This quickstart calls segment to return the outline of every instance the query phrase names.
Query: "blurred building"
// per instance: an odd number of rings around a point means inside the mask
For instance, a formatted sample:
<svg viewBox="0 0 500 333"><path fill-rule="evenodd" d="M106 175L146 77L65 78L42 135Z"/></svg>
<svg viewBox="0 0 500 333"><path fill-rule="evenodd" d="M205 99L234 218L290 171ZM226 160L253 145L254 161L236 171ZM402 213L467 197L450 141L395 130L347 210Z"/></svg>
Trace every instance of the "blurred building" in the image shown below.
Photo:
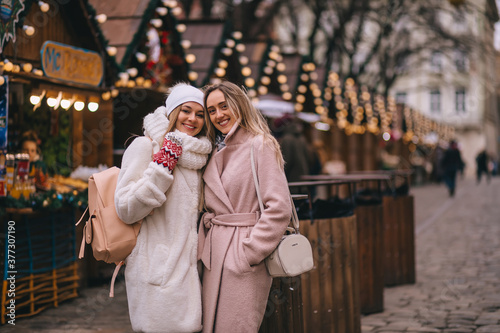
<svg viewBox="0 0 500 333"><path fill-rule="evenodd" d="M456 38L454 43L444 43L440 51L430 51L424 56L412 59L401 65L405 67L404 74L398 78L391 91L397 102L404 103L420 110L431 119L451 125L456 128L456 138L459 143L466 166L466 176L472 176L475 169L475 157L479 151L486 148L489 153L498 158L499 152L498 142L500 127L497 98L498 85L496 84L499 66L498 54L494 48L494 24L499 20L498 9L494 0L456 1L442 2L437 16L444 33L449 33ZM416 28L409 38L422 38Z"/></svg>

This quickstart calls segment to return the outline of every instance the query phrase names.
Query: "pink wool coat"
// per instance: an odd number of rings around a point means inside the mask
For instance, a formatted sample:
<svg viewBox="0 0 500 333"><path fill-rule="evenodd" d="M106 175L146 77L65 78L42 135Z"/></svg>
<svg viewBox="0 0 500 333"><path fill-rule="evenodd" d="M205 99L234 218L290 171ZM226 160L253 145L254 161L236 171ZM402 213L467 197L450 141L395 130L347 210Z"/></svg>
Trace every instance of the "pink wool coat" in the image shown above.
<svg viewBox="0 0 500 333"><path fill-rule="evenodd" d="M202 288L203 316L203 332L257 332L263 318L272 281L263 261L277 246L290 220L291 206L287 181L283 171L277 162L273 149L263 142L263 137L256 137L236 124L225 138L226 147L212 155L204 174L205 188L205 201L208 212L204 214L199 232L199 256L204 265ZM250 164L250 151L253 142L257 175L259 180L261 194L264 204L264 211L261 215Z"/></svg>

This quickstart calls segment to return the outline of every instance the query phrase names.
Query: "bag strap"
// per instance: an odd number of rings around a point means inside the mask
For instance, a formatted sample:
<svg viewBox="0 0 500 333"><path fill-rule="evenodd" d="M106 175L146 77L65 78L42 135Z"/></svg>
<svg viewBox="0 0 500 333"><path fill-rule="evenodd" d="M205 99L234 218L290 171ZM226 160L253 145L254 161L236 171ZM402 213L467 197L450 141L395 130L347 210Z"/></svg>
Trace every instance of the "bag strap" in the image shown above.
<svg viewBox="0 0 500 333"><path fill-rule="evenodd" d="M119 263L116 263L116 266L113 273L111 282L110 286L110 290L109 297L113 298L114 296L114 287L116 279L117 276L120 269L124 264L124 261L120 261Z"/></svg>
<svg viewBox="0 0 500 333"><path fill-rule="evenodd" d="M76 226L78 226L81 222L85 216L89 208L88 205L86 209L79 220L75 225Z"/></svg>
<svg viewBox="0 0 500 333"><path fill-rule="evenodd" d="M251 165L254 182L257 196L258 198L261 214L264 212L264 207L260 192L260 188L257 175L256 172L254 154L254 140L252 140L251 155ZM289 194L289 196L292 208L292 223L296 233L299 233L299 221L294 202L291 196L291 194Z"/></svg>

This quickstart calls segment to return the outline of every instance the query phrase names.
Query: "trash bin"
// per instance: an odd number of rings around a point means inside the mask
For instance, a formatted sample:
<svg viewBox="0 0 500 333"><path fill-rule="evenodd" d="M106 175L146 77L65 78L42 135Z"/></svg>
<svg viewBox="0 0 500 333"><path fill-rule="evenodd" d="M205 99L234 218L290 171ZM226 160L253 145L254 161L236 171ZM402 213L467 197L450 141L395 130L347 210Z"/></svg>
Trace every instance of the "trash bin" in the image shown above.
<svg viewBox="0 0 500 333"><path fill-rule="evenodd" d="M298 206L301 233L309 239L312 246L315 265L311 271L301 275L304 332L361 333L361 322L358 253L356 218L352 210L352 200L342 200L338 198L329 198L328 202L316 201L309 206L313 214L306 210L307 204ZM335 186L346 184L350 187L350 182L338 181L313 181L311 182L302 182L290 183L291 186L322 186L326 185ZM330 212L326 211L328 206Z"/></svg>
<svg viewBox="0 0 500 333"><path fill-rule="evenodd" d="M258 333L274 333L278 332L295 333L299 333L303 332L302 297L302 291L301 276L289 278L285 277L281 278L273 278L272 284L268 299L263 321ZM308 195L302 195L296 194L292 195L293 201L307 199Z"/></svg>
<svg viewBox="0 0 500 333"><path fill-rule="evenodd" d="M289 278L274 278L270 292L263 321L258 333L274 333L278 332L295 333L299 333L304 332L302 328L303 327L301 283L301 276Z"/></svg>
<svg viewBox="0 0 500 333"><path fill-rule="evenodd" d="M384 265L384 238L383 209L382 204L365 203L361 204L358 203L355 209L355 213L357 221L358 252L360 282L360 291L361 313L366 314L374 313L383 311Z"/></svg>
<svg viewBox="0 0 500 333"><path fill-rule="evenodd" d="M409 170L396 170L386 172L392 177L393 188L386 192L383 198L383 209L385 248L385 271L384 282L386 286L392 286L404 284L412 284L416 282L415 265L414 217L414 200L413 196L409 195L409 184L408 177L413 173ZM407 180L400 185L397 184L398 177Z"/></svg>
<svg viewBox="0 0 500 333"><path fill-rule="evenodd" d="M304 176L303 179L316 180L334 180L347 182L350 181L354 189L355 197L355 206L354 211L356 218L356 227L358 252L360 308L361 314L369 314L383 311L384 265L384 233L381 182L390 180L390 176L383 174L348 174L346 175L332 175ZM364 189L357 192L356 189L358 183L363 183ZM372 188L374 182L376 189Z"/></svg>

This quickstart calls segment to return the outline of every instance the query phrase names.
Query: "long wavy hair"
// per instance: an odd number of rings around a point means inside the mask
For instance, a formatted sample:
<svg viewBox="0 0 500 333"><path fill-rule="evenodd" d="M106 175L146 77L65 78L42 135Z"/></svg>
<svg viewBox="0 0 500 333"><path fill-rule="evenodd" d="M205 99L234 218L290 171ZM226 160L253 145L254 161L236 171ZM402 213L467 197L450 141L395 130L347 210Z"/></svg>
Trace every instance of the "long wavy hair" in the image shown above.
<svg viewBox="0 0 500 333"><path fill-rule="evenodd" d="M213 92L217 90L222 92L230 109L234 114L240 125L254 135L262 135L264 138L264 142L273 148L275 152L276 159L282 170L284 166L284 161L279 144L272 134L266 121L262 115L253 105L245 90L235 84L228 81L223 81L220 83L212 85L205 88L204 97L204 105L206 110L208 96ZM207 136L214 145L217 131L211 122L207 126Z"/></svg>

